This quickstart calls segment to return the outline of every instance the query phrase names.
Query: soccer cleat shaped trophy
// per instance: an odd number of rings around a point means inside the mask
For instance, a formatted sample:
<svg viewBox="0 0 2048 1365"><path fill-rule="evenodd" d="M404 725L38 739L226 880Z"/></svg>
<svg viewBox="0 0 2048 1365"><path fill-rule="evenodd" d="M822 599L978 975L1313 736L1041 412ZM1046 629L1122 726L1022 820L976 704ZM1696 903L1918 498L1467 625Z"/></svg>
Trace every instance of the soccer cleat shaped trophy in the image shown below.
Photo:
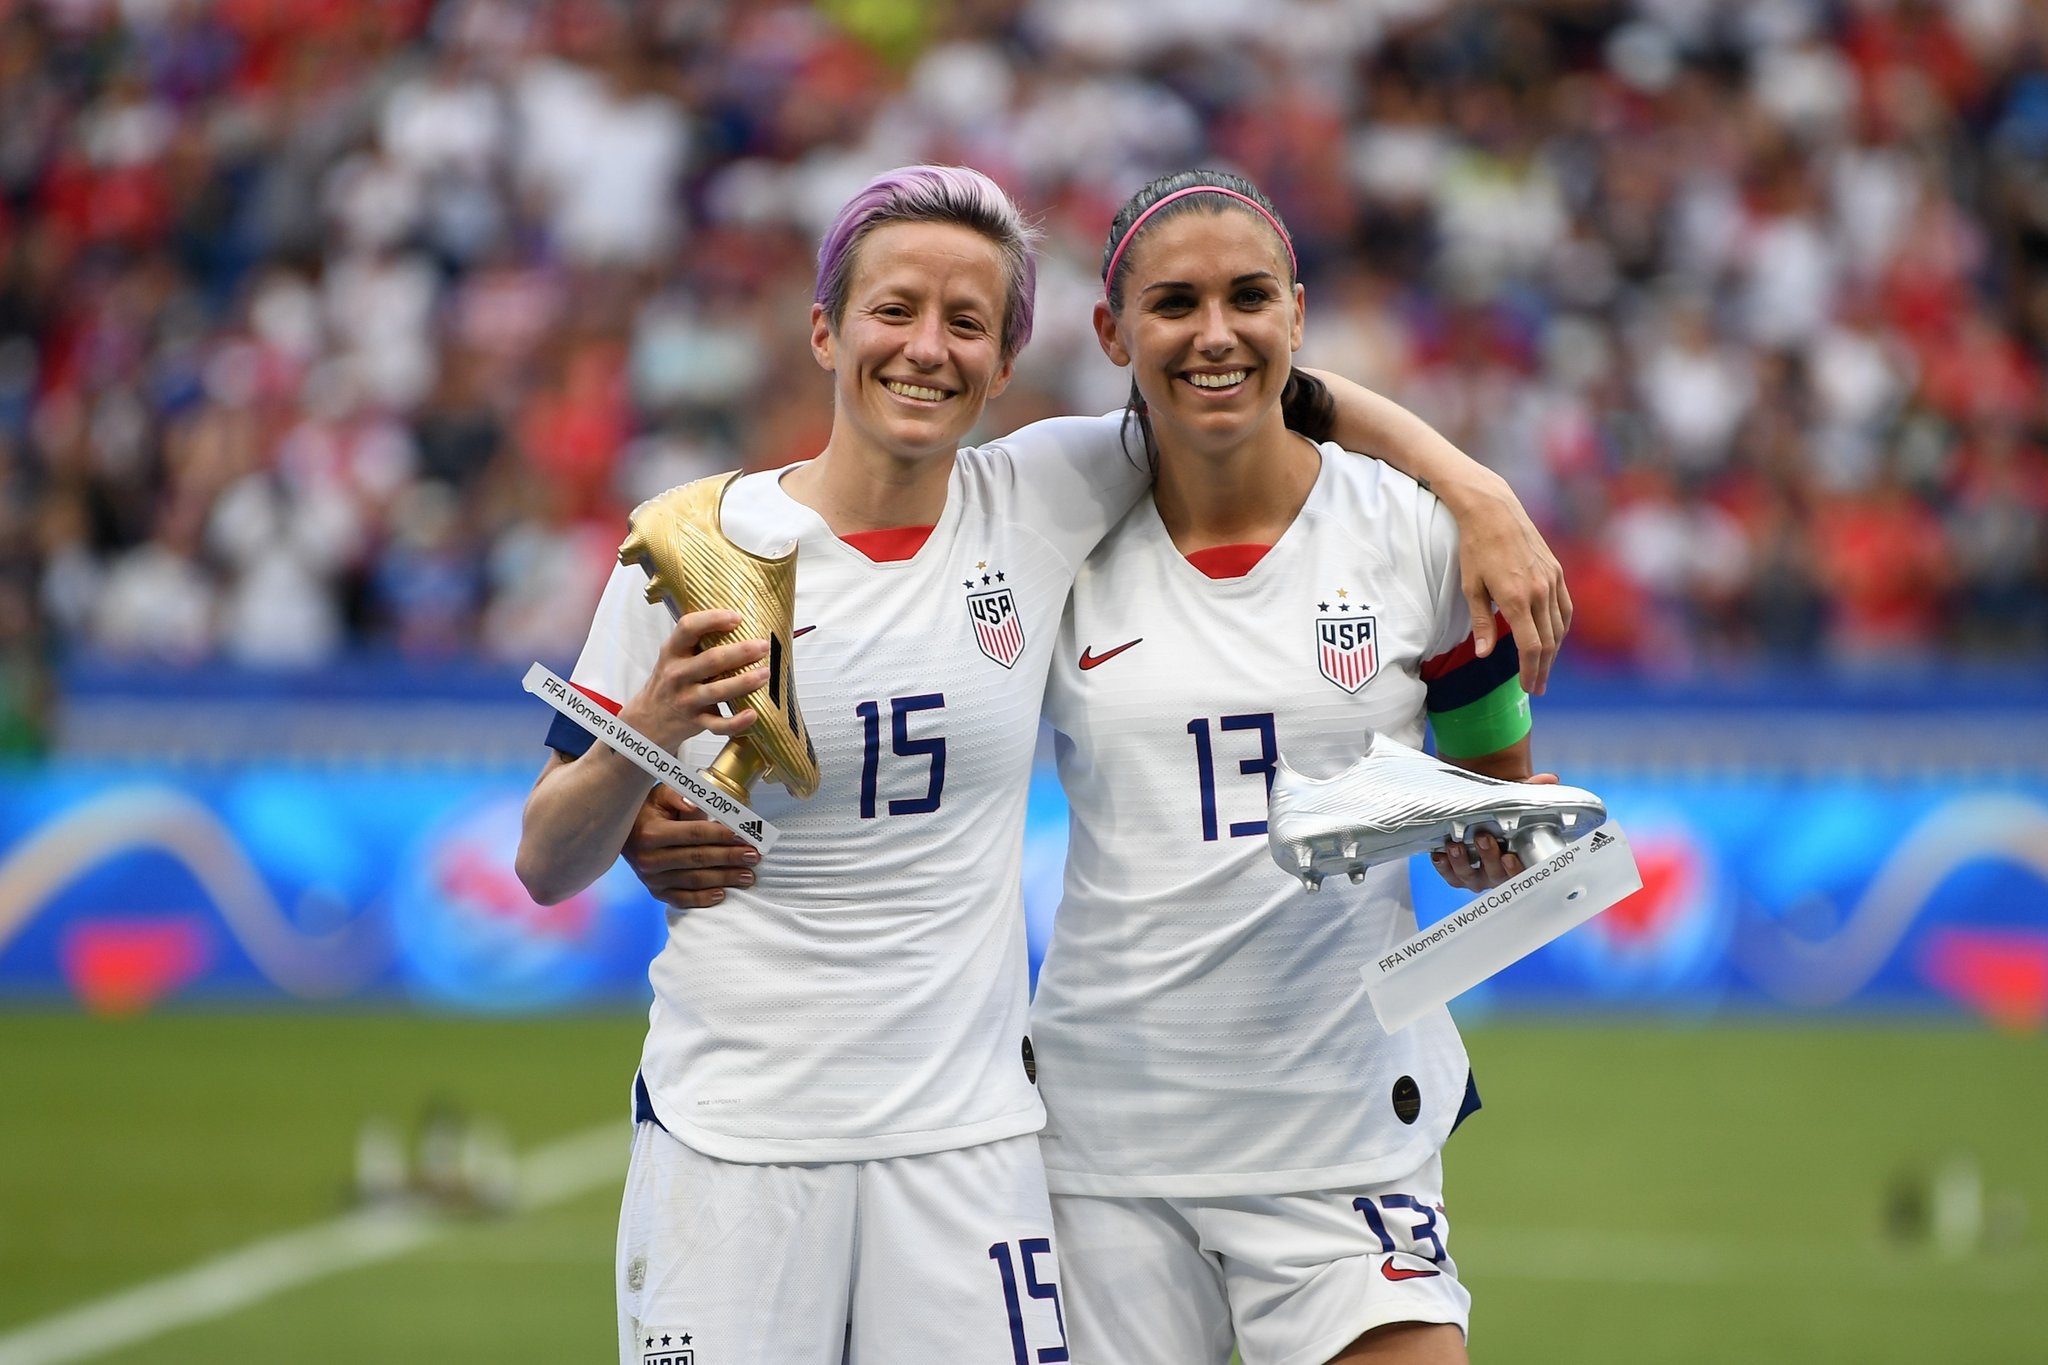
<svg viewBox="0 0 2048 1365"><path fill-rule="evenodd" d="M1462 841L1476 831L1492 832L1530 867L1557 854L1567 843L1606 822L1606 805L1592 793L1572 786L1514 783L1470 772L1371 732L1366 753L1343 772L1326 779L1307 778L1280 760L1270 798L1268 846L1276 863L1314 891L1326 876L1341 871L1361 881L1367 868L1439 847L1447 838Z"/></svg>
<svg viewBox="0 0 2048 1365"><path fill-rule="evenodd" d="M756 638L769 641L767 683L732 703L735 710L752 707L758 719L748 732L730 738L703 777L745 806L752 786L762 779L782 785L795 799L809 798L820 784L817 759L797 705L791 632L794 609L796 557L794 548L775 559L753 554L726 538L719 519L723 496L737 474L698 479L643 503L631 516L631 532L618 551L620 563L640 566L649 578L647 601L666 604L674 616L715 609L736 611L742 619L737 629L703 638L703 648Z"/></svg>
<svg viewBox="0 0 2048 1365"><path fill-rule="evenodd" d="M1280 762L1269 801L1269 850L1279 866L1314 892L1326 876L1341 870L1358 883L1370 866L1392 862L1487 830L1520 855L1525 870L1400 941L1389 942L1362 971L1369 1000L1384 1032L1391 1034L1434 1013L1457 996L1642 887L1629 842L1597 796L1577 787L1508 782L1473 774L1379 735L1369 734L1367 752L1341 774L1314 780Z"/></svg>

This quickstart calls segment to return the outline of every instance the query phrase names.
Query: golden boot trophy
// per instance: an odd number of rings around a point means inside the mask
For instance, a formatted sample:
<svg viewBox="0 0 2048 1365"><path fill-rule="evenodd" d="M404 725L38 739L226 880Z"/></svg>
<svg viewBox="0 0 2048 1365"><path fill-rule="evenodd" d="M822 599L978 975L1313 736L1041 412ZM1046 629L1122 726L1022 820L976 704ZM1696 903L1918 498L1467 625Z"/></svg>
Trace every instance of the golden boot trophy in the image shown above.
<svg viewBox="0 0 2048 1365"><path fill-rule="evenodd" d="M736 630L704 637L701 648L757 638L769 641L767 683L734 703L734 710L751 707L758 719L747 733L730 738L703 777L744 805L755 782L765 777L799 799L811 797L820 783L817 759L797 705L791 632L794 609L796 550L771 559L736 546L722 531L720 511L725 490L739 474L710 477L680 486L641 505L631 516L631 532L618 551L620 563L639 565L650 579L646 600L667 605L674 616L714 609L737 611L742 620Z"/></svg>

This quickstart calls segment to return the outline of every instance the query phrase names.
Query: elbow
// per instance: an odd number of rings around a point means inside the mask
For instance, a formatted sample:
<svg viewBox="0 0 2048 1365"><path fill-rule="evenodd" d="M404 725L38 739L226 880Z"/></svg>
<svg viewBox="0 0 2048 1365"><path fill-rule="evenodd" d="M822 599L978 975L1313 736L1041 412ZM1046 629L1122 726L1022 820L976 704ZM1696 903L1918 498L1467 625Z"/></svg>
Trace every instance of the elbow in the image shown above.
<svg viewBox="0 0 2048 1365"><path fill-rule="evenodd" d="M523 841L515 858L514 871L526 892L535 903L542 906L554 906L574 895L575 888L567 886L546 864L544 860Z"/></svg>

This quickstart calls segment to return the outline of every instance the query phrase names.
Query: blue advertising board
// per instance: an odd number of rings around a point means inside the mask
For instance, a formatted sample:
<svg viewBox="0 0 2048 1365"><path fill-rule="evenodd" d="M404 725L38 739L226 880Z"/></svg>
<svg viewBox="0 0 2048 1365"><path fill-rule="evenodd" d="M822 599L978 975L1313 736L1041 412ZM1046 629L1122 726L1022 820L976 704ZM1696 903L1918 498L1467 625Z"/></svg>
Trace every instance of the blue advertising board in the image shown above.
<svg viewBox="0 0 2048 1365"><path fill-rule="evenodd" d="M665 936L665 917L621 867L560 906L536 906L511 872L528 773L252 763L195 771L72 764L0 775L0 1001L68 1001L114 1013L175 1001L405 1001L463 1010L546 1010L644 999L647 963ZM1610 776L1573 774L1603 795L1636 846L1645 889L1470 993L1461 1007L1652 1012L1880 1010L1963 1014L2022 1029L2048 1022L2048 780L2031 779ZM1049 772L1035 780L1024 864L1034 967L1051 932L1066 838L1065 805ZM1417 915L1427 924L1461 903L1417 860Z"/></svg>
<svg viewBox="0 0 2048 1365"><path fill-rule="evenodd" d="M66 769L0 779L0 998L69 998L116 1013L172 998L329 1000L402 997L467 1010L532 1010L629 997L644 989L646 964L665 936L663 917L622 867L558 906L540 907L527 896L511 869L528 778L253 766L216 774Z"/></svg>

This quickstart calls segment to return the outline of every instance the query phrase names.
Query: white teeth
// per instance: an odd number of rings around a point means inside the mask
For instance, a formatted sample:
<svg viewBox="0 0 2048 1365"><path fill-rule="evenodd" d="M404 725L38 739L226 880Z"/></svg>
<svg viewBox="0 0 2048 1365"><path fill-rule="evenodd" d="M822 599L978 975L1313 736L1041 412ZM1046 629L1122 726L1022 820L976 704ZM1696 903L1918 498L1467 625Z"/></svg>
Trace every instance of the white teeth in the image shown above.
<svg viewBox="0 0 2048 1365"><path fill-rule="evenodd" d="M885 385L890 391L909 398L934 402L943 400L946 396L943 390L909 384L898 381L885 381Z"/></svg>
<svg viewBox="0 0 2048 1365"><path fill-rule="evenodd" d="M1190 382L1198 387L1218 389L1235 385L1244 381L1248 375L1247 370L1238 370L1220 374L1191 374L1187 376Z"/></svg>

